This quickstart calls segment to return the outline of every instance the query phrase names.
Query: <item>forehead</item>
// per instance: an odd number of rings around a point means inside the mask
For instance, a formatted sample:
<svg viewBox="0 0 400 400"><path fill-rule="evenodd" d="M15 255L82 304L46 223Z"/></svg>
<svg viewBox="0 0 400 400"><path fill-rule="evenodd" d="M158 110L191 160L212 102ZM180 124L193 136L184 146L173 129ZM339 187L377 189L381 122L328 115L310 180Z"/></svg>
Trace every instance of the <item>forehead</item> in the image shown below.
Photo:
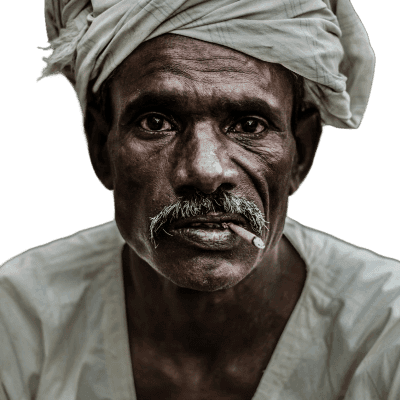
<svg viewBox="0 0 400 400"><path fill-rule="evenodd" d="M120 65L111 82L111 94L116 111L120 110L129 99L144 92L159 92L175 94L183 97L188 96L188 100L193 101L189 94L200 96L206 101L212 101L228 98L240 100L245 97L267 100L270 106L290 115L293 101L293 86L290 72L280 65L261 61L237 51L219 45L177 35L167 34L143 43Z"/></svg>

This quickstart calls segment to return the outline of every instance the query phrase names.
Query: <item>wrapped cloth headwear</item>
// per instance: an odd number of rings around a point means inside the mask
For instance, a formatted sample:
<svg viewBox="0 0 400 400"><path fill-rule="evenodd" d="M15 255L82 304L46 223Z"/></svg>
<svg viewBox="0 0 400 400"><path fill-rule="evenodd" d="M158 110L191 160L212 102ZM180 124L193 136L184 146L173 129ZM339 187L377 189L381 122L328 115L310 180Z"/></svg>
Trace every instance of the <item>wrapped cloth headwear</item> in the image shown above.
<svg viewBox="0 0 400 400"><path fill-rule="evenodd" d="M44 76L63 71L69 71L83 111L85 112L88 86L95 93L115 68L143 42L166 33L176 34L225 46L264 61L280 64L305 78L305 100L318 107L324 124L345 128L358 128L365 111L372 83L375 58L365 30L349 0L96 0L45 0L45 14L48 37L53 53L46 60L48 64L43 73Z"/></svg>

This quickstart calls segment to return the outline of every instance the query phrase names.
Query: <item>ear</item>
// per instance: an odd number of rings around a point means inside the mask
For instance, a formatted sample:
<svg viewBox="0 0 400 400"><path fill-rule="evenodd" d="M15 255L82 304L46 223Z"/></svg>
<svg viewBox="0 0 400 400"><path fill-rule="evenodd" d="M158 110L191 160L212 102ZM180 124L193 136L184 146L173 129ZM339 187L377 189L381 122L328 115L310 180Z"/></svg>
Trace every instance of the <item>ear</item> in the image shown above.
<svg viewBox="0 0 400 400"><path fill-rule="evenodd" d="M109 127L103 115L98 111L97 107L88 104L86 111L84 124L88 145L89 153L92 165L96 174L99 179L108 190L113 190L113 183L109 153L107 143L109 131Z"/></svg>
<svg viewBox="0 0 400 400"><path fill-rule="evenodd" d="M309 108L301 112L298 118L295 132L293 134L296 141L296 149L297 149L292 170L292 174L289 195L291 195L296 191L307 175L312 166L321 135L322 131L322 127L320 115L318 110L314 108Z"/></svg>

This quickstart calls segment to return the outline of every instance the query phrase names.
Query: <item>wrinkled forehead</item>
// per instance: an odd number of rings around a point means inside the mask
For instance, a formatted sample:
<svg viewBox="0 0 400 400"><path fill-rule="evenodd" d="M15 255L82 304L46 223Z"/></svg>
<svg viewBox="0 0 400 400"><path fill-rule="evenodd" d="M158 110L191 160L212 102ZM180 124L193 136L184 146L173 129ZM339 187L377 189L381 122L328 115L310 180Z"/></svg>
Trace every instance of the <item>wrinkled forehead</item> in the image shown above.
<svg viewBox="0 0 400 400"><path fill-rule="evenodd" d="M122 107L125 98L135 95L135 91L151 90L156 91L169 91L182 94L190 88L194 88L212 91L214 96L229 96L238 97L249 96L262 97L268 92L270 102L274 102L281 107L291 107L293 96L293 74L281 65L262 61L235 50L215 44L173 34L166 34L142 43L118 68L112 78L111 85L111 95L114 95L113 103L117 102Z"/></svg>
<svg viewBox="0 0 400 400"><path fill-rule="evenodd" d="M186 62L201 63L213 61L217 65L229 72L228 66L233 62L247 69L254 68L258 71L257 65L262 66L265 62L238 51L221 45L174 34L165 34L142 43L142 44L131 53L130 57L141 58L145 57L146 61L156 64L161 54L165 59ZM125 68L121 67L122 71Z"/></svg>

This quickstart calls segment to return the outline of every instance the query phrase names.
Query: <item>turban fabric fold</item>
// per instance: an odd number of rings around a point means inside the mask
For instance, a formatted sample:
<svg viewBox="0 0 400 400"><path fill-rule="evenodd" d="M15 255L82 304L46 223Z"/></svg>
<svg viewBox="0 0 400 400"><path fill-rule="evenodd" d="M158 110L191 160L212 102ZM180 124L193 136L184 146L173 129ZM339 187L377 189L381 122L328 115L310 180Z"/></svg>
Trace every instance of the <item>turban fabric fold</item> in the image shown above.
<svg viewBox="0 0 400 400"><path fill-rule="evenodd" d="M323 123L342 128L357 128L364 114L372 84L375 59L367 34L349 0L45 0L46 24L52 55L48 58L44 76L63 71L69 70L83 111L85 112L89 82L93 82L92 90L95 94L102 84L117 66L143 42L166 33L176 34L225 46L264 61L280 64L305 78L306 101L315 104L320 111Z"/></svg>

